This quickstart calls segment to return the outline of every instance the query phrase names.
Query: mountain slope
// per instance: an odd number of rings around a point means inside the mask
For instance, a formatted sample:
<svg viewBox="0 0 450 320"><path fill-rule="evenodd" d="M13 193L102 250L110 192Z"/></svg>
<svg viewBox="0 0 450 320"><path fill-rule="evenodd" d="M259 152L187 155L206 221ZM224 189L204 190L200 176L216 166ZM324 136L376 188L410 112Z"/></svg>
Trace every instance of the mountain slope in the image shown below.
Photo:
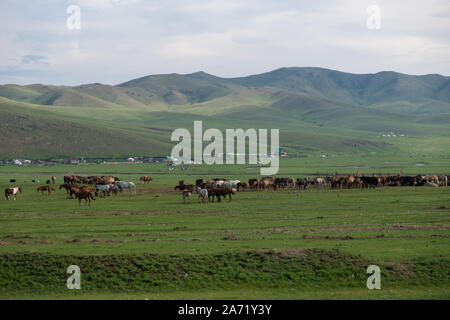
<svg viewBox="0 0 450 320"><path fill-rule="evenodd" d="M414 76L393 72L381 72L374 74L353 74L319 68L283 68L266 73L246 77L230 79L228 80L241 85L259 87L272 87L287 90L306 93L336 101L365 106L371 106L391 104L395 102L406 102L414 104L425 105L431 100L442 105L445 113L450 113L450 78L439 75ZM410 113L424 113L420 108L416 108ZM427 115L435 110L427 110ZM412 110L400 110L407 113ZM443 110L437 110L439 114ZM394 112L399 111L394 108Z"/></svg>
<svg viewBox="0 0 450 320"><path fill-rule="evenodd" d="M358 75L317 68L284 68L258 75L232 79L222 78L202 72L183 75L175 74L146 76L114 86L95 83L71 87L36 84L24 86L12 85L0 85L0 154L2 158L23 155L62 155L66 156L121 155L168 155L174 144L170 139L171 131L177 128L192 128L194 120L202 120L204 128L279 128L281 137L280 143L292 154L339 152L374 152L413 149L414 145L409 142L382 139L382 133L393 132L406 135L418 141L429 141L434 138L450 146L450 125L449 78L438 75L412 76L392 72Z"/></svg>

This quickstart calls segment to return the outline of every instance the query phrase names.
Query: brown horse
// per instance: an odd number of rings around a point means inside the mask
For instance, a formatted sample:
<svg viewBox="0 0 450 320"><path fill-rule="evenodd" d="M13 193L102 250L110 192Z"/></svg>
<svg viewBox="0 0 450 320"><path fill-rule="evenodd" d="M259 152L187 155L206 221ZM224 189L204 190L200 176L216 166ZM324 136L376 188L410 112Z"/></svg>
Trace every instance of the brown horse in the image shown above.
<svg viewBox="0 0 450 320"><path fill-rule="evenodd" d="M62 188L66 189L67 194L69 194L70 188L74 187L78 187L78 185L76 184L61 184L59 188L59 190L64 189Z"/></svg>
<svg viewBox="0 0 450 320"><path fill-rule="evenodd" d="M81 191L78 187L74 186L71 186L67 189L70 197L71 199L73 194L74 195L75 194L76 196L76 193Z"/></svg>
<svg viewBox="0 0 450 320"><path fill-rule="evenodd" d="M81 200L83 199L85 200L85 204L84 205L89 201L89 206L92 198L92 200L97 200L93 197L92 193L86 190L80 190L77 192L75 192L75 195L79 202L79 206L81 206Z"/></svg>
<svg viewBox="0 0 450 320"><path fill-rule="evenodd" d="M17 188L9 188L5 189L5 196L7 200L9 200L11 195L15 196L14 197L14 200L16 200L16 196L17 194L22 192L22 191L20 187L15 187Z"/></svg>
<svg viewBox="0 0 450 320"><path fill-rule="evenodd" d="M53 190L54 191L56 190L53 187L46 185L47 186L42 186L37 188L37 192L41 192L42 195L46 190L48 193L49 196Z"/></svg>
<svg viewBox="0 0 450 320"><path fill-rule="evenodd" d="M141 183L143 183L143 184L147 182L148 184L151 180L152 182L152 178L148 176L141 176L140 179Z"/></svg>
<svg viewBox="0 0 450 320"><path fill-rule="evenodd" d="M52 176L51 179L53 183L54 185L56 181L56 176Z"/></svg>

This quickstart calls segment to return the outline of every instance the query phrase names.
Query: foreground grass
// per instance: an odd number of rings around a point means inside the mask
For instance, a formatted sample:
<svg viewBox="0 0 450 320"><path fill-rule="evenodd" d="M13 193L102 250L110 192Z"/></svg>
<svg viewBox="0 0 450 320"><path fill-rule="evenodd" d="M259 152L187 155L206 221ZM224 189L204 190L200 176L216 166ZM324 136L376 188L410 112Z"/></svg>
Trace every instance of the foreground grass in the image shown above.
<svg viewBox="0 0 450 320"><path fill-rule="evenodd" d="M258 175L244 167L226 167L225 173L214 167L196 167L187 172L167 173L167 166L161 165L107 165L31 167L0 166L0 189L9 186L9 178L15 178L24 190L17 201L0 201L0 299L23 298L144 299L263 298L284 299L410 299L448 299L450 271L449 257L450 241L449 227L450 188L399 187L370 190L288 190L260 192L239 192L231 202L200 204L194 199L183 205L180 195L172 189L179 179L191 184L198 178L222 176L244 180ZM114 174L125 180L138 182L139 175L149 174L154 178L150 185L139 185L136 197L126 194L108 198L97 198L90 207L80 207L63 192L58 190L50 196L37 194L32 179L44 181L54 174L61 180L63 175L70 172L81 174ZM365 289L366 269L371 263L382 267L382 290L374 292ZM82 291L68 293L66 287L67 265L78 264L82 270ZM301 163L290 162L284 168L286 175L294 176Z"/></svg>
<svg viewBox="0 0 450 320"><path fill-rule="evenodd" d="M311 298L322 296L325 291L336 294L342 290L356 289L356 292L363 292L366 282L366 268L371 263L362 257L346 255L336 250L315 250L261 251L249 251L199 255L122 255L100 256L69 256L42 254L5 254L0 256L0 297L5 298L12 296L45 296L62 294L63 297L72 298L100 297L101 295L122 297L128 294L132 297L139 293L155 298L162 294L162 298L182 291L190 299L196 297L197 291L225 293L229 294L233 292L240 298L250 298L236 291L238 289L260 292L282 289L292 295L298 294L306 296L308 292L315 292ZM379 262L383 287L394 292L419 292L418 287L435 286L440 289L436 292L432 291L431 296L441 297L445 296L444 289L449 287L448 273L450 262L446 257L439 259L417 259L404 263L393 263ZM69 295L66 287L67 271L68 265L78 265L81 270L82 289ZM250 296L256 299L258 294ZM423 296L430 296L425 291Z"/></svg>
<svg viewBox="0 0 450 320"><path fill-rule="evenodd" d="M424 299L445 300L450 299L449 289L447 286L439 287L419 287L399 288L392 288L377 290L368 290L367 288L321 289L284 288L270 289L252 289L244 288L223 290L223 289L187 291L176 291L155 293L151 292L147 293L82 293L70 292L58 294L50 294L45 295L8 293L0 298L15 300L21 299L30 300L72 300L76 299L95 300L216 300L214 299L223 300L292 300L420 300Z"/></svg>

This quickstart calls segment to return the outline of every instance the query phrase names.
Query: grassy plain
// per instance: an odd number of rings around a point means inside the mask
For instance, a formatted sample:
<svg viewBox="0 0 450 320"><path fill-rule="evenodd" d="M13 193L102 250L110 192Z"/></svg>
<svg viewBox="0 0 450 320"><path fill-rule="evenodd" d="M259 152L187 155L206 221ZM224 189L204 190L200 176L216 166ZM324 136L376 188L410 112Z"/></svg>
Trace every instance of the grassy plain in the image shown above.
<svg viewBox="0 0 450 320"><path fill-rule="evenodd" d="M353 299L449 299L450 242L449 235L450 187L429 188L421 187L390 187L373 189L325 190L312 189L302 192L291 189L278 191L240 192L229 202L201 204L194 197L186 205L172 187L180 180L192 183L198 178L221 176L243 180L259 176L259 168L247 166L192 166L186 172L177 168L171 174L165 164L105 164L101 165L13 166L0 166L0 188L19 184L25 191L14 201L0 200L0 298L170 299L197 298ZM332 159L316 157L282 159L279 175L294 177L339 171L348 173L361 172L447 173L449 169L444 157L424 157L425 167L419 167L410 158L392 155L379 162L368 155L355 158L337 156ZM138 184L137 196L126 194L108 198L97 198L91 206L81 207L61 190L49 196L37 193L32 179L46 180L55 174L61 184L63 174L116 175L123 180L134 181ZM366 289L366 267L372 264L380 265L382 272L382 289L376 293ZM66 267L72 264L79 265L82 271L82 290L74 292L66 289ZM143 174L152 176L153 182L144 186L137 182ZM11 178L17 179L17 183L9 184Z"/></svg>

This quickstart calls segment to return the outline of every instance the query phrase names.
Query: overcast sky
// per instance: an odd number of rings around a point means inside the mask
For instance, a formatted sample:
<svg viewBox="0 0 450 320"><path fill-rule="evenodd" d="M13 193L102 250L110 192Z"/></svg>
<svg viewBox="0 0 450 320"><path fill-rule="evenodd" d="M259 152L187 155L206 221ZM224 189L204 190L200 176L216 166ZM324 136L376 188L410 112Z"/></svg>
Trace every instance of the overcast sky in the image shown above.
<svg viewBox="0 0 450 320"><path fill-rule="evenodd" d="M316 66L354 73L372 73L389 70L412 74L437 73L450 76L450 0L407 1L325 0L321 1L277 0L64 0L0 0L0 84L11 83L23 84L36 83L73 85L96 82L115 84L146 75L164 73L189 73L201 70L221 77L233 77L266 72L280 67L299 66ZM66 12L69 5L78 5L80 9L80 30L67 28L67 20L71 15ZM380 8L380 29L368 29L367 22L370 15L366 10L371 4Z"/></svg>

